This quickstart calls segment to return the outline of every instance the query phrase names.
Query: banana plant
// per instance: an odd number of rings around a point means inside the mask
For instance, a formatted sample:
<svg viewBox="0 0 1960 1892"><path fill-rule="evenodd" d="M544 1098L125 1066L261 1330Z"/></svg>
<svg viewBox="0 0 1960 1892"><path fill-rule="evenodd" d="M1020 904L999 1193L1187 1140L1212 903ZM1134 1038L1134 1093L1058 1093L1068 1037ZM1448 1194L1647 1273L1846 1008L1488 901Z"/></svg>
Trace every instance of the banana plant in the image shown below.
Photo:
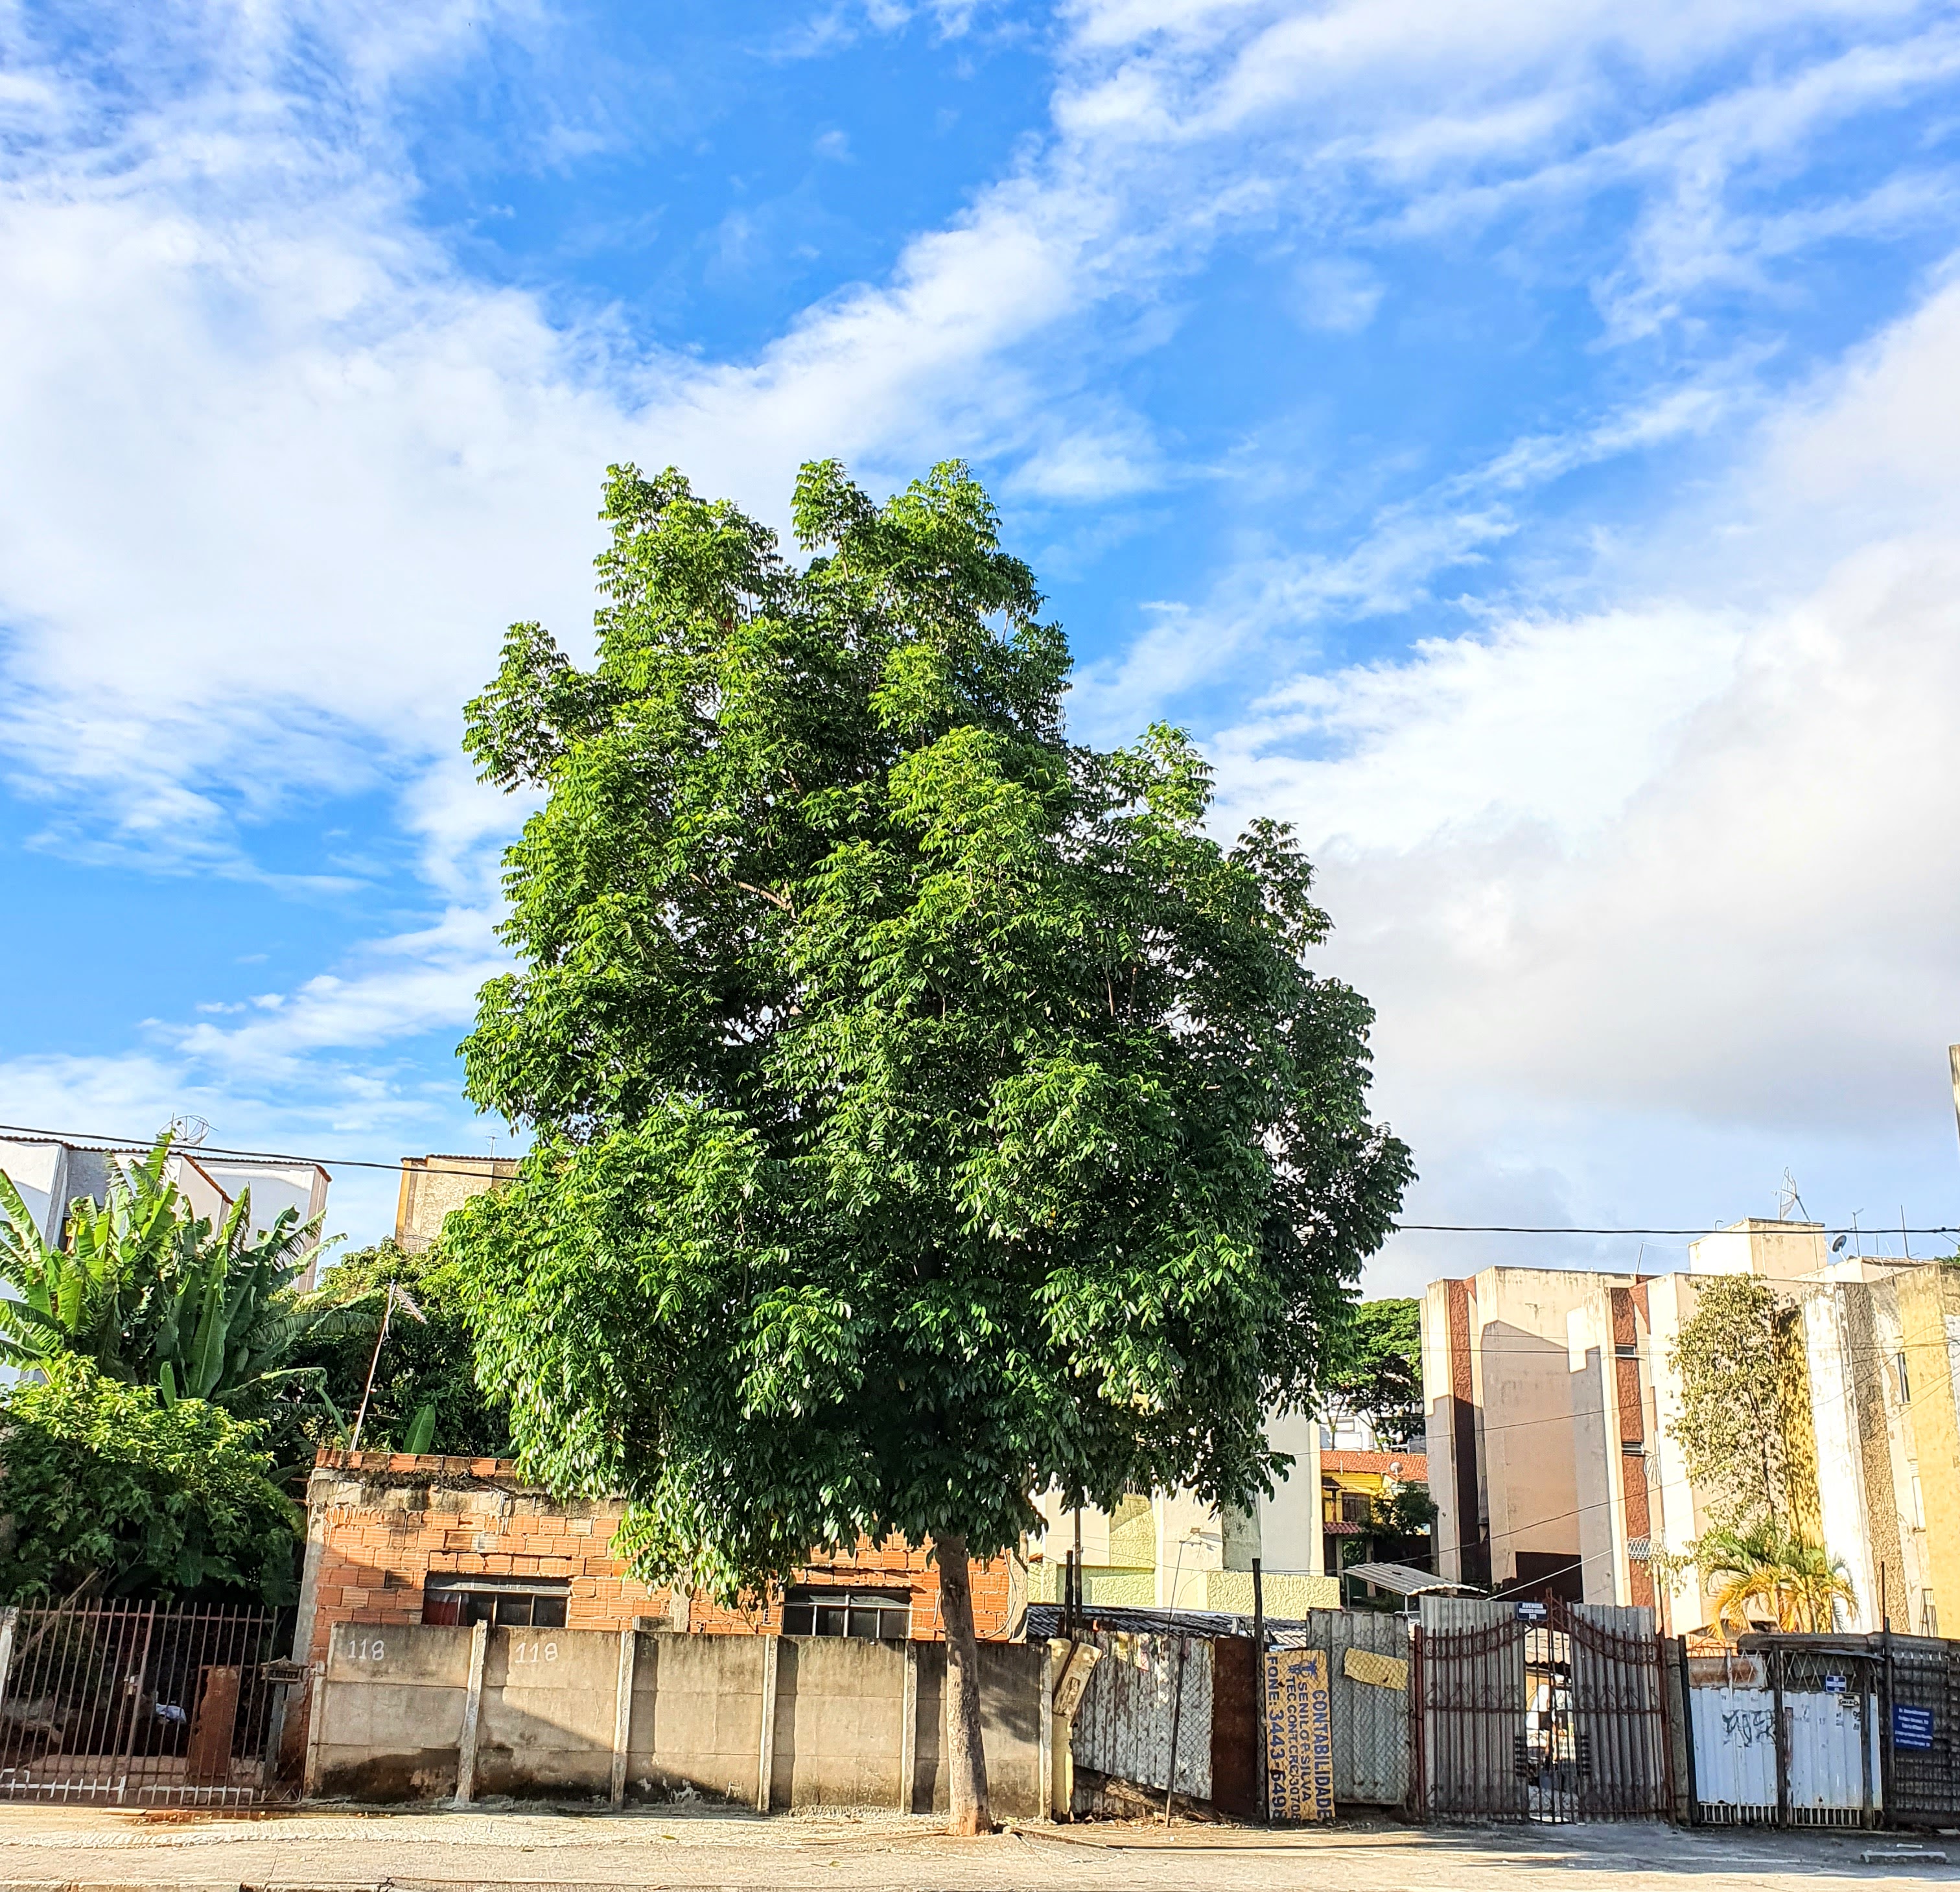
<svg viewBox="0 0 1960 1892"><path fill-rule="evenodd" d="M0 1296L0 1359L29 1366L58 1351L81 1354L113 1378L148 1378L142 1369L181 1252L181 1235L188 1207L165 1172L170 1140L166 1136L135 1164L110 1163L103 1204L81 1197L69 1205L62 1243L49 1244L12 1180L0 1172L0 1285L11 1292Z"/></svg>
<svg viewBox="0 0 1960 1892"><path fill-rule="evenodd" d="M0 1172L0 1359L30 1366L56 1353L81 1353L113 1378L155 1386L167 1404L198 1398L235 1410L277 1395L291 1380L324 1396L314 1370L285 1366L302 1337L370 1331L371 1295L332 1305L299 1295L294 1286L319 1234L320 1219L303 1223L294 1210L282 1210L269 1230L254 1231L249 1191L242 1192L215 1228L197 1215L167 1175L171 1139L164 1135L139 1162L110 1163L103 1204L80 1197L69 1206L62 1243L48 1243L13 1181Z"/></svg>

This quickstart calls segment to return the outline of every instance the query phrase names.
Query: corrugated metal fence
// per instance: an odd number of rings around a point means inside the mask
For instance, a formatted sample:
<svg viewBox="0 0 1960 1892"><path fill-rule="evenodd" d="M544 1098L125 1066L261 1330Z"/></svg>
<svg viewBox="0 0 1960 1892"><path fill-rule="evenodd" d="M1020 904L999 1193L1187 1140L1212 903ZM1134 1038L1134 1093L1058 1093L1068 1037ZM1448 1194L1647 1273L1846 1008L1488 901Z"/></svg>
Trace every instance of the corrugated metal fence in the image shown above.
<svg viewBox="0 0 1960 1892"><path fill-rule="evenodd" d="M1074 1767L1155 1792L1208 1801L1211 1797L1214 1658L1210 1636L1088 1629L1077 1636L1102 1651L1073 1721L1072 1750Z"/></svg>
<svg viewBox="0 0 1960 1892"><path fill-rule="evenodd" d="M1732 1652L1683 1658L1692 1741L1693 1817L1701 1824L1947 1827L1960 1822L1960 1643L1881 1634L1838 1636L1749 1636Z"/></svg>
<svg viewBox="0 0 1960 1892"><path fill-rule="evenodd" d="M1407 1684L1411 1624L1405 1616L1361 1611L1315 1611L1301 1626L1274 1632L1274 1645L1323 1649L1328 1653L1336 1805L1401 1806L1407 1797L1408 1782L1408 1703ZM1352 1659L1356 1654L1381 1658L1373 1662Z"/></svg>

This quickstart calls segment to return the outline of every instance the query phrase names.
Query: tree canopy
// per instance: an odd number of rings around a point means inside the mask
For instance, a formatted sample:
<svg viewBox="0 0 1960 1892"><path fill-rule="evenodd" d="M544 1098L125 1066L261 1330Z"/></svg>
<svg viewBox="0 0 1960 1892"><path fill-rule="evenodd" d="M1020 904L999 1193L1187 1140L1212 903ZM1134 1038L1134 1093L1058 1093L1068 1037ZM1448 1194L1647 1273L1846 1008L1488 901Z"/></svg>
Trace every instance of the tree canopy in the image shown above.
<svg viewBox="0 0 1960 1892"><path fill-rule="evenodd" d="M183 1397L208 1400L241 1417L295 1416L294 1401L317 1393L317 1378L291 1360L301 1339L323 1325L328 1331L350 1325L347 1307L304 1297L296 1288L320 1226L285 1209L268 1230L254 1229L250 1191L241 1192L217 1225L197 1214L167 1173L172 1139L163 1134L141 1159L109 1163L103 1202L80 1197L68 1207L60 1241L47 1242L11 1178L0 1172L0 1359L30 1368L65 1356L86 1359L107 1377L157 1389L166 1401Z"/></svg>
<svg viewBox="0 0 1960 1892"><path fill-rule="evenodd" d="M1364 1419L1386 1448L1407 1446L1423 1435L1424 1424L1419 1303L1413 1299L1396 1298L1359 1302L1333 1337L1332 1356L1325 1382L1325 1404L1331 1415Z"/></svg>
<svg viewBox="0 0 1960 1892"><path fill-rule="evenodd" d="M342 1310L347 1319L318 1321L294 1347L293 1365L316 1369L335 1410L351 1426L374 1369L374 1383L362 1434L363 1450L421 1449L468 1456L498 1455L508 1443L509 1428L498 1401L477 1385L465 1281L456 1264L441 1245L410 1254L390 1241L342 1256L323 1277L311 1300L322 1310ZM384 1293L391 1284L408 1293L422 1318L397 1312L377 1359L374 1352ZM426 1437L413 1436L418 1417L428 1413Z"/></svg>
<svg viewBox="0 0 1960 1892"><path fill-rule="evenodd" d="M1695 1308L1671 1347L1669 1363L1682 1385L1682 1410L1671 1428L1684 1450L1691 1477L1712 1495L1709 1512L1715 1524L1745 1533L1771 1519L1815 1531L1820 1522L1809 1435L1808 1380L1796 1311L1771 1283L1756 1275L1738 1274L1700 1278Z"/></svg>
<svg viewBox="0 0 1960 1892"><path fill-rule="evenodd" d="M1328 928L1290 831L1259 819L1227 847L1211 837L1211 776L1185 736L1164 727L1113 752L1070 744L1062 730L1068 650L976 480L947 463L879 507L826 461L803 467L792 506L802 564L733 505L696 498L679 473L609 475L596 666L576 669L536 625L511 629L498 679L468 708L466 744L487 777L546 795L507 858L511 973L488 984L463 1055L472 1099L537 1134L517 1179L453 1216L445 1239L479 1294L479 1372L504 1394L523 1462L559 1488L628 1496L619 1541L643 1572L730 1592L786 1576L818 1544L931 1536L958 1565L1016 1544L1039 1489L1112 1507L1125 1491L1181 1486L1242 1506L1269 1478L1267 1413L1312 1403L1328 1333L1399 1206L1408 1153L1367 1114L1368 1006L1307 964Z"/></svg>

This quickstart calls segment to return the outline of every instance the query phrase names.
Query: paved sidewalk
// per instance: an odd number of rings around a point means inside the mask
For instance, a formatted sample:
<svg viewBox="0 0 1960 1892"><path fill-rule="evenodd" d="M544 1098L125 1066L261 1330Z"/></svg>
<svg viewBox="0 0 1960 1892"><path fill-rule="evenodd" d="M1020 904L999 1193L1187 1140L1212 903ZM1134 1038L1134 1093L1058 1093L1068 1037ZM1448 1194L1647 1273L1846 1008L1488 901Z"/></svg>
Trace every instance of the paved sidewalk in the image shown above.
<svg viewBox="0 0 1960 1892"><path fill-rule="evenodd" d="M1960 1882L1960 1865L1862 1865L1862 1849L1893 1843L1876 1836L1675 1831L1655 1825L1414 1830L1380 1820L1308 1832L1120 1823L1015 1829L983 1840L954 1841L930 1821L892 1815L819 1818L679 1808L614 1815L511 1811L294 1814L240 1819L0 1805L0 1889L167 1888L169 1892L447 1892L464 1887L693 1891L693 1888L869 1888L870 1892L1128 1892L1131 1887L1252 1892L1574 1892L1573 1873L1589 1875L1588 1891L1651 1887L1680 1892L1830 1892L1835 1884L1885 1887ZM1960 1842L1930 1842L1960 1862Z"/></svg>

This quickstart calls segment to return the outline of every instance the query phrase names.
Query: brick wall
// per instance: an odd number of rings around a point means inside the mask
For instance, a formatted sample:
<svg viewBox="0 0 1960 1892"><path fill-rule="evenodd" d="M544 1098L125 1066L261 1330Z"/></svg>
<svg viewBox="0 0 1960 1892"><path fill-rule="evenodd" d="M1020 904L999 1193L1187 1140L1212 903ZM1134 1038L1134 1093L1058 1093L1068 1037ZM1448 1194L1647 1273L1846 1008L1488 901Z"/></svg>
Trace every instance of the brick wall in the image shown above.
<svg viewBox="0 0 1960 1892"><path fill-rule="evenodd" d="M425 1580L432 1574L568 1579L567 1627L618 1630L652 1617L663 1626L711 1633L780 1633L781 1598L731 1609L635 1581L610 1547L622 1502L560 1503L519 1480L509 1461L368 1453L321 1452L309 1486L307 1572L301 1607L301 1659L323 1660L333 1625L341 1623L419 1623ZM909 1590L915 1639L941 1639L938 1572L926 1551L896 1541L816 1559L800 1576L807 1582ZM1011 1605L1010 1562L1001 1557L972 1572L976 1632L984 1639L1007 1634Z"/></svg>

